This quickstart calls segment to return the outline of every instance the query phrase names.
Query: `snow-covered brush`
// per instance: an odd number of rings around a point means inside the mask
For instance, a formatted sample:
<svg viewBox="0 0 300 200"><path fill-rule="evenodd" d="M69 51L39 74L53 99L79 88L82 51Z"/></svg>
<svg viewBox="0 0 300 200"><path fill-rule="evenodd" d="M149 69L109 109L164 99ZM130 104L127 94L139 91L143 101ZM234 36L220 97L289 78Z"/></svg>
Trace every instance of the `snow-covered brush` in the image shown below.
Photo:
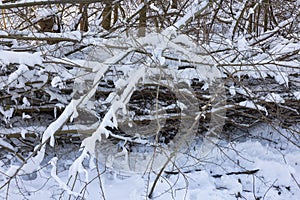
<svg viewBox="0 0 300 200"><path fill-rule="evenodd" d="M149 83L160 85L164 85L180 95L185 94L179 91L181 90L188 94L189 89L176 87L177 81L186 81L189 83L191 79L196 78L208 82L209 84L215 79L220 78L220 73L209 61L209 57L199 57L191 51L180 46L161 34L153 34L144 38L140 38L132 40L133 42L126 45L131 45L128 49L135 53L139 49L145 49L143 54L148 55L144 60L149 60L144 64L139 64L138 70L132 70L128 72L129 76L117 81L115 91L110 94L105 101L111 105L109 109L101 120L93 135L83 140L82 145L83 149L83 153L81 157L86 157L88 153L92 155L96 155L95 148L98 140L101 146L102 135L124 141L124 145L127 142L146 144L150 145L152 143L146 140L134 139L111 132L111 130L119 128L117 114L120 110L125 115L127 112L126 108L130 98L138 85ZM165 65L168 66L168 62L162 53L171 49L178 52L184 58L186 63L193 63L196 67L193 73L181 80L180 74L177 74L174 70L162 67ZM197 113L198 107L197 103L192 104L189 102L194 107L192 110L189 106L188 112L192 113L196 116L190 118L190 122L184 121L180 124L185 124L186 128L190 124L196 121L200 112ZM94 85L86 91L87 100L93 96L89 96L89 92L95 90ZM187 99L192 100L192 96L183 96L179 98L185 103L187 102ZM97 82L99 78L97 73L93 82ZM188 130L189 126L187 129L182 129L179 135ZM91 53L92 61L97 53ZM109 64L117 63L111 58ZM171 79L161 78L167 75L171 77ZM84 102L79 106L88 106ZM91 109L87 108L88 112L92 113ZM75 117L82 114L79 111ZM193 95L193 91L190 91L189 95ZM77 90L83 91L82 87ZM95 64L94 61L88 64ZM79 80L79 82L84 82L84 80ZM180 145L175 148L180 149ZM127 58L123 57L124 62ZM152 132L156 132L155 128ZM83 75L79 78L82 79ZM181 38L184 37L180 35Z"/></svg>
<svg viewBox="0 0 300 200"><path fill-rule="evenodd" d="M300 115L299 104L300 99L299 82L299 35L296 29L299 19L296 9L290 16L280 12L278 5L244 0L240 1L175 1L165 1L161 6L155 1L134 2L130 1L113 1L114 12L122 11L124 15L113 24L110 30L103 32L101 12L107 3L90 1L76 1L81 5L58 3L65 6L35 6L38 10L28 9L28 15L16 15L13 9L7 9L5 15L0 15L0 21L5 20L7 29L0 31L0 126L0 146L1 150L0 173L0 190L10 192L12 186L28 180L33 182L45 177L56 184L62 199L67 195L71 198L88 198L85 192L98 185L104 194L100 178L114 174L123 175L142 174L144 193L150 198L165 189L177 198L183 187L188 188L187 197L193 199L202 196L188 187L191 182L187 174L201 178L192 187L211 186L211 193L233 195L237 198L253 193L264 193L260 191L254 191L257 185L250 186L249 177L265 185L257 187L268 190L259 199L275 188L289 188L291 180L297 184L296 164L286 164L292 154L281 149L298 148ZM285 158L285 163L277 166L280 171L293 165L280 179L285 186L265 183L264 177L274 178L264 165L264 160L256 159L257 149L267 155L265 144L276 146ZM38 21L56 14L64 24L60 33L51 32L53 27L45 32L36 27ZM3 9L12 6L24 6L20 13L26 10L28 5L58 2L54 0L0 4ZM147 6L147 28L139 25L140 16ZM202 167L216 163L228 172L214 172L215 167ZM261 124L265 133L252 135L253 129ZM253 141L240 145L240 141L260 137L259 144ZM187 180L179 190L175 186L182 178ZM148 31L145 37L136 37L144 30ZM283 9L290 8L293 3L287 2ZM88 30L77 29L86 23ZM166 27L156 33L150 30ZM247 180L238 176L247 173ZM273 126L269 133L265 125ZM109 171L103 177L100 170ZM167 188L157 188L167 182ZM30 190L20 185L20 191L25 188L26 192ZM273 159L273 154L263 158ZM230 179L230 187L225 183Z"/></svg>

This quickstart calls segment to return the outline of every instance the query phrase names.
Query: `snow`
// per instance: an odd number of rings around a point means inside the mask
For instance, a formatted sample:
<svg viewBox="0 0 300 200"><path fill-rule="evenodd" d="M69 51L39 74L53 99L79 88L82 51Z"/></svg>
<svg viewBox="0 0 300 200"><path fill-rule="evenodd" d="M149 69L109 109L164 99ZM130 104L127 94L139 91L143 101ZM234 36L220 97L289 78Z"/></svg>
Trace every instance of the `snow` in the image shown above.
<svg viewBox="0 0 300 200"><path fill-rule="evenodd" d="M275 79L279 84L283 84L287 87L288 87L289 77L288 79L288 74L283 72L278 72L280 73L275 73L274 75Z"/></svg>
<svg viewBox="0 0 300 200"><path fill-rule="evenodd" d="M293 93L297 100L300 100L300 92L295 92Z"/></svg>
<svg viewBox="0 0 300 200"><path fill-rule="evenodd" d="M22 119L30 119L33 118L29 115L23 112L22 115ZM22 130L22 132L23 132L23 131ZM22 134L21 133L21 135L22 135Z"/></svg>
<svg viewBox="0 0 300 200"><path fill-rule="evenodd" d="M38 48L36 53L19 52L0 50L0 60L1 72L9 74L0 78L0 88L10 90L25 88L28 82L43 81L42 85L50 81L52 88L44 90L50 97L50 101L56 100L61 103L55 104L54 113L55 121L48 126L13 127L11 120L17 110L28 108L39 100L26 98L19 89L8 98L18 106L12 108L4 104L0 106L1 127L0 134L0 145L1 153L11 150L18 152L18 148L10 144L5 137L15 133L20 134L23 139L27 139L29 133L41 136L42 140L34 149L34 153L28 156L25 162L9 153L0 160L0 198L6 198L7 190L11 199L64 199L73 198L100 199L102 194L107 199L146 199L153 185L157 174L167 161L169 162L157 183L153 195L157 199L163 200L176 199L214 199L218 200L245 199L298 199L300 195L299 184L300 180L299 147L295 146L299 143L299 131L295 134L278 127L272 128L263 123L262 128L252 127L249 131L250 138L233 141L212 140L215 144L209 143L205 138L202 142L195 141L194 147L183 152L168 150L173 144L157 148L161 152L132 152L127 150L127 142L136 142L145 146L144 150L154 144L142 139L137 135L138 139L111 133L106 127L119 127L117 110L126 115L126 105L138 82L150 83L151 76L160 75L161 69L150 68L157 65L164 67L172 62L167 59L168 50L175 60L180 53L179 63L174 68L185 62L192 65L196 69L184 69L176 72L172 69L162 71L172 77L171 89L176 81L180 81L189 84L191 79L196 78L205 83L201 89L208 90L212 79L223 77L218 65L229 64L226 70L240 79L244 75L254 79L272 78L277 83L286 87L288 93L280 94L275 91L266 94L258 99L263 101L284 104L286 95L290 95L294 99L300 100L300 91L296 88L289 88L290 78L299 72L299 59L281 61L281 57L300 50L299 43L288 39L279 39L274 42L272 37L287 25L294 23L294 16L280 23L273 30L269 30L256 37L248 37L239 32L240 36L235 37L232 33L244 15L243 10L248 1L239 2L239 8L232 13L235 19L227 16L218 18L231 23L227 28L232 32L224 34L227 38L215 47L217 51L225 47L235 49L239 54L229 56L225 53L219 57L204 56L195 50L197 46L189 36L181 34L177 31L207 8L209 1L193 2L186 8L187 14L160 33L152 33L143 38L118 38L98 39L98 34L75 31L60 33L39 33L32 31L12 31L30 37L64 38L81 42L86 45L98 45L101 49L93 55L97 61L88 61L69 58L56 58L48 56L49 52L64 55L66 49L54 50L58 45L47 45L45 51ZM116 87L104 102L112 104L105 116L98 122L90 126L85 126L81 130L93 130L92 134L83 137L79 153L67 145L63 149L74 154L67 153L65 159L60 160L48 150L55 146L56 134L59 130L71 130L78 129L65 124L80 116L79 107L93 109L91 102L101 80L112 66L116 69L124 68L116 65L126 63L141 49L147 54L152 54L137 68L122 69L125 76L114 83ZM257 97L249 88L234 84L229 87L230 96L241 94L251 100L242 100L234 105L226 105L220 109L239 106L261 111L268 115L267 109L256 102ZM56 90L65 89L65 83L72 78L79 84L85 84L86 80L92 81L92 85L85 94L70 101ZM105 148L110 141L106 137L117 138L123 141L106 151L111 155L104 155L98 148ZM41 8L36 10L36 20L53 14L57 11ZM27 123L35 116L26 111L19 116ZM189 113L189 108L178 99L181 109ZM258 3L245 14L249 16L253 14ZM57 119L57 108L64 108L63 112ZM0 35L9 36L10 32L0 30ZM149 5L152 10L162 12L153 4ZM10 177L17 173L16 177L5 186ZM89 73L82 78L81 70ZM263 53L257 43L266 48ZM212 108L210 112L215 113L219 108ZM142 8L145 4L140 4L136 11ZM18 47L15 40L12 48ZM68 69L75 66L81 69ZM46 61L41 52L48 57ZM24 1L17 2L31 2L35 0ZM25 95L32 95L26 91ZM50 145L46 148L48 140ZM95 158L100 158L98 163Z"/></svg>
<svg viewBox="0 0 300 200"><path fill-rule="evenodd" d="M51 83L52 87L59 87L60 89L64 88L64 84L62 80L59 76L55 76L52 80Z"/></svg>
<svg viewBox="0 0 300 200"><path fill-rule="evenodd" d="M37 20L42 19L44 18L52 15L56 13L51 9L39 8L35 10L35 13Z"/></svg>
<svg viewBox="0 0 300 200"><path fill-rule="evenodd" d="M229 88L229 93L232 95L230 96L235 96L236 94L236 90L234 85L231 85Z"/></svg>
<svg viewBox="0 0 300 200"><path fill-rule="evenodd" d="M66 106L69 103L66 97L62 95L50 90L51 89L46 89L45 92L50 95L50 102L54 100L58 100L60 102L64 104L58 104L59 105L61 106L55 106L58 107L65 107L62 105L65 104ZM61 80L59 80L58 85L59 86ZM57 84L58 83L53 84L56 86Z"/></svg>
<svg viewBox="0 0 300 200"><path fill-rule="evenodd" d="M19 81L19 76L23 75L25 72L29 71L29 69L26 65L22 64L21 64L16 71L9 75L8 79L8 83L6 84L10 84L16 81L16 83L18 79ZM24 87L24 83L20 86L23 87Z"/></svg>
<svg viewBox="0 0 300 200"><path fill-rule="evenodd" d="M13 116L14 108L10 108L6 110L6 109L1 106L0 107L0 112L3 116L3 118L2 118L5 123L7 124L9 123L12 116Z"/></svg>
<svg viewBox="0 0 300 200"><path fill-rule="evenodd" d="M0 138L0 148L6 147L4 148L12 149L13 151L14 147L13 146L4 140L5 139Z"/></svg>
<svg viewBox="0 0 300 200"><path fill-rule="evenodd" d="M23 102L22 107L27 107L31 105L29 101L26 97L23 97L22 102Z"/></svg>
<svg viewBox="0 0 300 200"><path fill-rule="evenodd" d="M55 179L55 180L59 185L59 187L66 191L67 191L68 195L72 195L76 197L80 197L83 196L78 193L71 191L71 188L70 188L58 177L56 173L57 173L57 166L56 168L58 159L59 158L55 157L51 159L49 163L52 165L51 173L51 177Z"/></svg>
<svg viewBox="0 0 300 200"><path fill-rule="evenodd" d="M187 7L188 13L189 14L187 14L175 23L174 26L175 27L179 29L181 27L189 20L193 18L195 15L196 14L204 10L208 5L208 1L203 1L200 3L194 2L191 6L190 5L188 9Z"/></svg>
<svg viewBox="0 0 300 200"><path fill-rule="evenodd" d="M242 37L240 38L239 38L237 42L237 46L240 52L246 51L249 50L249 45L246 39L244 38L246 37Z"/></svg>
<svg viewBox="0 0 300 200"><path fill-rule="evenodd" d="M24 140L26 137L26 132L28 132L24 129L22 130L21 131L21 136Z"/></svg>
<svg viewBox="0 0 300 200"><path fill-rule="evenodd" d="M281 94L272 93L270 93L263 99L267 102L281 103L285 103L285 100L279 95Z"/></svg>
<svg viewBox="0 0 300 200"><path fill-rule="evenodd" d="M0 64L7 65L17 63L30 66L33 66L37 64L42 64L43 58L42 60L41 55L39 52L31 54L32 53L22 52L16 52L0 50L0 56L1 54L0 60Z"/></svg>
<svg viewBox="0 0 300 200"><path fill-rule="evenodd" d="M201 158L201 163L194 163L191 168L192 170L188 170L183 174L185 164L190 166L193 162L193 158L189 158L187 163L177 163L177 167L182 167L182 173L168 175L164 173L159 179L153 194L154 199L163 200L176 199L204 199L227 200L234 199L239 193L247 199L254 199L253 195L267 199L296 199L300 196L300 191L294 178L299 181L300 168L299 164L300 153L296 146L287 145L284 149L277 148L280 143L263 143L258 140L249 141L222 145L222 152L217 150L212 151L209 157ZM44 168L40 169L40 175L32 182L27 180L17 184L24 184L34 192L28 192L28 199L37 199L43 196L43 199L56 198L59 193L57 191L65 190L67 197L70 193L73 197L79 197L83 195L81 188L86 187L87 191L84 197L87 199L95 199L103 194L99 189L98 174L94 164L84 167L81 162L87 157L83 156L81 160L75 161L70 169L69 174L75 175L77 171L85 176L82 177L83 183L78 183L73 190L66 183L68 176L66 171L58 171L57 158L52 158L50 162L52 168ZM104 193L105 199L143 199L148 195L156 177L155 173L123 173L106 168L106 172L100 176ZM270 128L264 125L252 130L250 134L256 135L261 132L264 137L270 137ZM13 166L5 172L8 175L13 175L19 167ZM248 170L259 170L253 174L231 174L237 172L244 172ZM14 187L15 182L11 182L11 191L17 191L19 187ZM279 135L275 137L278 137L281 143L288 143L284 138ZM17 200L21 194L12 192L12 194ZM87 185L83 182L94 180ZM0 196L6 195L0 191ZM0 182L6 180L0 178ZM197 150L195 153L191 152L197 156ZM102 172L104 168L100 166ZM238 166L235 162L239 162Z"/></svg>
<svg viewBox="0 0 300 200"><path fill-rule="evenodd" d="M257 109L261 111L264 111L267 116L268 114L267 109L265 107L261 106L256 103L252 102L254 101L247 100L245 101L243 101L239 103L239 105L245 107L250 108Z"/></svg>
<svg viewBox="0 0 300 200"><path fill-rule="evenodd" d="M158 48L160 47L154 49L152 55L153 53L152 59L158 62L159 65L162 66L165 64L165 59L162 55L162 53L164 49L162 48Z"/></svg>
<svg viewBox="0 0 300 200"><path fill-rule="evenodd" d="M160 9L156 7L152 2L150 5L150 9L155 10L153 11L159 12L160 10Z"/></svg>
<svg viewBox="0 0 300 200"><path fill-rule="evenodd" d="M196 47L195 43L191 40L191 38L186 35L180 34L181 35L177 35L173 40L172 38L172 42L177 43L178 45L178 43L189 47L190 48L194 48Z"/></svg>
<svg viewBox="0 0 300 200"><path fill-rule="evenodd" d="M9 35L8 34L8 33L2 30L0 30L0 35L5 36ZM1 4L0 3L0 5L1 5Z"/></svg>

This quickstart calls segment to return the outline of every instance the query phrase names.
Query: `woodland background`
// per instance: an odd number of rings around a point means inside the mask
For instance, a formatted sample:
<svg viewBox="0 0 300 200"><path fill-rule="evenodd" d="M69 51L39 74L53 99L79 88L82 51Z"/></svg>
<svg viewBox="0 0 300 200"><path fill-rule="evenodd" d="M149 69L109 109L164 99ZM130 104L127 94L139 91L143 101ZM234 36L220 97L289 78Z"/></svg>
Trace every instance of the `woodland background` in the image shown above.
<svg viewBox="0 0 300 200"><path fill-rule="evenodd" d="M56 199L92 199L97 192L96 199L117 199L113 192L126 190L126 181L132 181L136 187L144 186L130 193L128 199L155 198L192 199L205 197L219 199L295 199L300 193L300 170L296 155L299 155L300 91L300 0L209 0L205 1L175 0L166 1L150 0L133 1L127 0L81 0L19 1L1 0L0 5L0 173L0 196L7 199L21 196L25 199L34 199L46 188L52 188L48 195ZM141 151L155 160L154 152L159 150L165 157L157 169L150 167L140 177L139 165L144 165L140 159ZM183 133L191 127L183 119L186 114L198 123L192 136L182 142L176 143L182 130L178 124L184 124ZM121 131L120 125L129 121L141 125L158 122L156 128L141 131L137 136L135 127ZM195 111L189 108L189 102L181 102L177 99L184 87L193 90L192 98L198 103ZM149 83L140 85L145 74L157 76L162 73L167 84L163 88ZM197 157L193 149L200 149L204 141L212 141L212 156ZM201 183L207 187L208 193L199 193L197 182L188 184L190 174L202 180L208 178L213 181ZM166 126L159 123L158 105L163 108ZM33 181L43 184L43 175L51 185L37 189ZM117 116L124 107L129 111L124 120ZM187 161L177 160L175 154L182 154ZM277 171L268 176L268 170L272 171L272 165ZM182 188L184 192L176 195L177 187ZM211 82L216 74L217 70L217 84ZM128 158L136 162L127 166ZM120 185L114 189L108 189L110 185ZM164 180L169 184L161 186L160 181ZM181 148L182 143L188 143L187 147ZM270 148L274 156L266 153ZM31 188L24 187L28 182ZM218 185L219 178L223 183ZM258 162L256 156L262 158ZM244 148L248 151L243 155ZM255 149L259 152L252 154ZM259 183L255 184L255 177Z"/></svg>

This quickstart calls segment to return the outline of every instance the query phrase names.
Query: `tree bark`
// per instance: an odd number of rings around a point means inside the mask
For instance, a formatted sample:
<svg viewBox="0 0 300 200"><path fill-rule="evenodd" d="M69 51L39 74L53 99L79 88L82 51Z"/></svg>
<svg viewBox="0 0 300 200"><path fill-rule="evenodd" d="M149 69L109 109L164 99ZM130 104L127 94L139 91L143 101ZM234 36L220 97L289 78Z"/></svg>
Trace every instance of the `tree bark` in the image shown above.
<svg viewBox="0 0 300 200"><path fill-rule="evenodd" d="M265 33L268 29L268 25L269 19L268 21L269 13L269 7L270 3L269 0L264 0L264 6L263 4L264 8L264 27L263 25L264 29L264 31Z"/></svg>
<svg viewBox="0 0 300 200"><path fill-rule="evenodd" d="M138 36L140 37L144 37L146 33L146 27L147 15L146 17L147 10L146 5L145 5L144 5L142 9L140 10L139 15L139 23ZM145 4L145 0L144 2L144 0L140 0L142 1L140 2Z"/></svg>
<svg viewBox="0 0 300 200"><path fill-rule="evenodd" d="M80 4L79 8L80 10L81 15L80 24L80 31L87 32L89 28L88 21L88 14L87 7L88 9L88 4Z"/></svg>
<svg viewBox="0 0 300 200"><path fill-rule="evenodd" d="M120 5L119 4L115 4L117 5L114 5L113 12L113 24L114 24L118 21L119 15L119 11L118 10Z"/></svg>
<svg viewBox="0 0 300 200"><path fill-rule="evenodd" d="M104 9L102 13L102 26L105 30L109 30L111 28L111 24L112 10L112 5L110 1L106 1Z"/></svg>

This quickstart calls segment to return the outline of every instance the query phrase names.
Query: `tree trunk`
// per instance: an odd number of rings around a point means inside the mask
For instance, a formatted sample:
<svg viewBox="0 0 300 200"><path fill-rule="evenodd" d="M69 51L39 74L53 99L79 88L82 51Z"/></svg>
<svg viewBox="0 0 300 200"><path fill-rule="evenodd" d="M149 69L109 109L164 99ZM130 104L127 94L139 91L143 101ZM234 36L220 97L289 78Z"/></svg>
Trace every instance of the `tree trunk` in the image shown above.
<svg viewBox="0 0 300 200"><path fill-rule="evenodd" d="M254 27L256 32L256 36L259 36L259 27L260 19L261 5L258 5L258 7L257 16L255 17L257 17L255 22L255 26Z"/></svg>
<svg viewBox="0 0 300 200"><path fill-rule="evenodd" d="M113 14L113 24L114 24L118 21L119 15L119 14L118 10L120 5L119 4L115 4L117 5L114 5Z"/></svg>
<svg viewBox="0 0 300 200"><path fill-rule="evenodd" d="M112 6L111 2L106 2L105 5L104 9L102 13L102 27L106 30L110 30L111 26L112 10Z"/></svg>
<svg viewBox="0 0 300 200"><path fill-rule="evenodd" d="M264 9L264 31L265 33L268 29L268 22L269 22L268 18L269 14L268 16L269 11L269 7L270 3L269 0L264 0L264 5L263 3Z"/></svg>
<svg viewBox="0 0 300 200"><path fill-rule="evenodd" d="M142 9L140 10L139 15L139 25L138 36L140 37L144 37L146 33L146 25L147 15L146 17L147 10L146 5L145 5L144 5ZM145 0L144 2L144 0L140 0L142 1L140 2L145 4Z"/></svg>
<svg viewBox="0 0 300 200"><path fill-rule="evenodd" d="M79 8L80 10L81 15L80 26L80 31L82 31L87 32L88 30L88 11L87 13L88 4L80 4Z"/></svg>

